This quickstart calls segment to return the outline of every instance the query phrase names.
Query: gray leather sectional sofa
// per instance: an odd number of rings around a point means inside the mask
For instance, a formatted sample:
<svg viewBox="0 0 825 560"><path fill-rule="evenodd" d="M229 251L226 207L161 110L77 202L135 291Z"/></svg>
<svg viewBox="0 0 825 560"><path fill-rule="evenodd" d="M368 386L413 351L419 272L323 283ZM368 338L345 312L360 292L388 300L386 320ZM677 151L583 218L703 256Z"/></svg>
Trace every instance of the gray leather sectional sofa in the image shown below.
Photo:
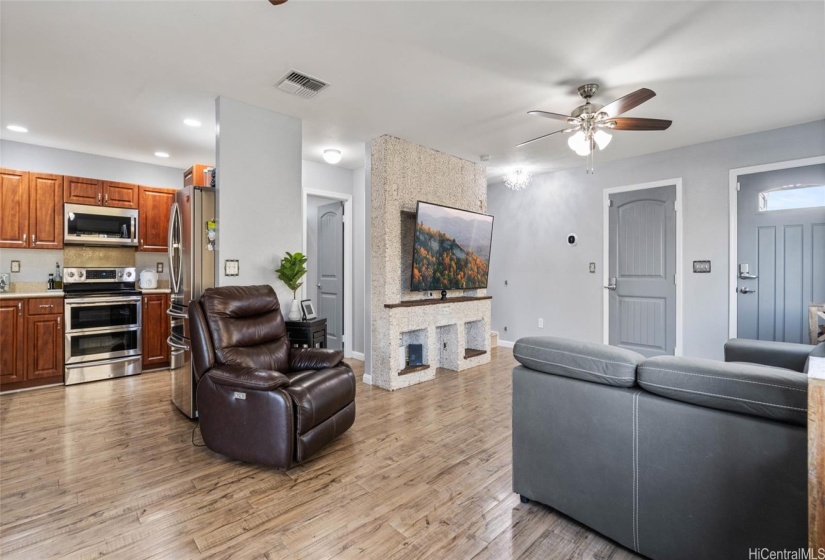
<svg viewBox="0 0 825 560"><path fill-rule="evenodd" d="M550 506L631 549L653 559L748 558L750 549L792 550L807 547L807 376L802 372L813 346L732 339L725 347L726 362L668 356L647 359L636 353L615 347L550 337L529 337L516 342L513 353L521 365L513 369L513 489L524 501L533 500Z"/></svg>

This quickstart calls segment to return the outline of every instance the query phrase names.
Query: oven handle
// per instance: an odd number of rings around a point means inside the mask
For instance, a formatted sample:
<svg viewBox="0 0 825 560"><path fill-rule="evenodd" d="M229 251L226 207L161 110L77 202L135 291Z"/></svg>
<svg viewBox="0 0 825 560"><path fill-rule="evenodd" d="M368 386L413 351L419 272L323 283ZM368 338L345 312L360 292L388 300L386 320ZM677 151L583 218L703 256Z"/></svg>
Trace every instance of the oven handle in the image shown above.
<svg viewBox="0 0 825 560"><path fill-rule="evenodd" d="M166 311L167 315L174 318L187 319L189 317L185 314L176 312L171 309L167 309Z"/></svg>
<svg viewBox="0 0 825 560"><path fill-rule="evenodd" d="M128 297L108 298L103 299L97 298L91 298L69 299L65 301L66 307L75 306L97 306L121 303L140 303L141 297L139 296L126 296Z"/></svg>
<svg viewBox="0 0 825 560"><path fill-rule="evenodd" d="M190 351L190 347L188 345L180 344L174 341L173 337L169 336L167 339L167 343L170 347L186 351Z"/></svg>

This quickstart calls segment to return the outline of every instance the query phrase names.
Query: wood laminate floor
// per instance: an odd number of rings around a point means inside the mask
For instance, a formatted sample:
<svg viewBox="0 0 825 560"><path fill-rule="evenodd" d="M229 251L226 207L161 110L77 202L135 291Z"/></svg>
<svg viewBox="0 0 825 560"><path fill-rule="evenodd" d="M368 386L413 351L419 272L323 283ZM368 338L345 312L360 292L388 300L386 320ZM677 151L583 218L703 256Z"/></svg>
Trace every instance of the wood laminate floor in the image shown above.
<svg viewBox="0 0 825 560"><path fill-rule="evenodd" d="M191 444L193 424L170 403L169 372L148 373L142 376L0 396L0 558L80 558L270 558L508 558L636 558L634 554L539 503L521 504L511 489L511 368L515 362L509 349L494 349L490 364L459 373L440 371L436 380L391 393L360 383L364 364L351 361L359 379L355 425L312 461L286 473L233 461Z"/></svg>

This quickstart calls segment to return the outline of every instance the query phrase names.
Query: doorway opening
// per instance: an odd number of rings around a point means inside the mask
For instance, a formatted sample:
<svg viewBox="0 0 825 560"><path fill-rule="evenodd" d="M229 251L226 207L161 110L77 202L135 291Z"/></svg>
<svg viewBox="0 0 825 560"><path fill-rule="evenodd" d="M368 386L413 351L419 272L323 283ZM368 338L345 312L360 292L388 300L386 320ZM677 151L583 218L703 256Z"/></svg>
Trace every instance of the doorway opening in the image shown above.
<svg viewBox="0 0 825 560"><path fill-rule="evenodd" d="M647 356L667 354L682 355L682 214L681 209L682 183L680 178L647 183L604 189L604 231L603 263L604 277L603 312L603 340L605 344L628 348Z"/></svg>
<svg viewBox="0 0 825 560"><path fill-rule="evenodd" d="M825 186L825 156L813 157L730 170L729 198L730 204L729 337L763 340L809 343L809 304L825 302L825 208L822 190Z"/></svg>
<svg viewBox="0 0 825 560"><path fill-rule="evenodd" d="M327 348L342 349L346 358L352 357L352 293L352 232L351 228L352 196L329 191L304 189L304 253L307 257L307 273L303 289L303 298L312 301L317 317L327 319Z"/></svg>

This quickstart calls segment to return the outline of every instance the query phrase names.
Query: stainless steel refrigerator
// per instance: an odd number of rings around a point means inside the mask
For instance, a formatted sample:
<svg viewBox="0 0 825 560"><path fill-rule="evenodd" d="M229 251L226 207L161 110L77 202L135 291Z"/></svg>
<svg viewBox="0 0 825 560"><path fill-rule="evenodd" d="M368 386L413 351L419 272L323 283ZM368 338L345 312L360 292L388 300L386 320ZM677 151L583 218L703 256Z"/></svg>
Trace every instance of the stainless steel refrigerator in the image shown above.
<svg viewBox="0 0 825 560"><path fill-rule="evenodd" d="M188 186L177 192L175 201L172 206L169 225L168 248L171 292L171 306L167 311L170 321L170 336L167 341L171 351L172 399L175 405L190 418L197 417L194 381L191 360L188 308L189 302L198 299L204 290L215 285L215 250L216 196L214 188Z"/></svg>

